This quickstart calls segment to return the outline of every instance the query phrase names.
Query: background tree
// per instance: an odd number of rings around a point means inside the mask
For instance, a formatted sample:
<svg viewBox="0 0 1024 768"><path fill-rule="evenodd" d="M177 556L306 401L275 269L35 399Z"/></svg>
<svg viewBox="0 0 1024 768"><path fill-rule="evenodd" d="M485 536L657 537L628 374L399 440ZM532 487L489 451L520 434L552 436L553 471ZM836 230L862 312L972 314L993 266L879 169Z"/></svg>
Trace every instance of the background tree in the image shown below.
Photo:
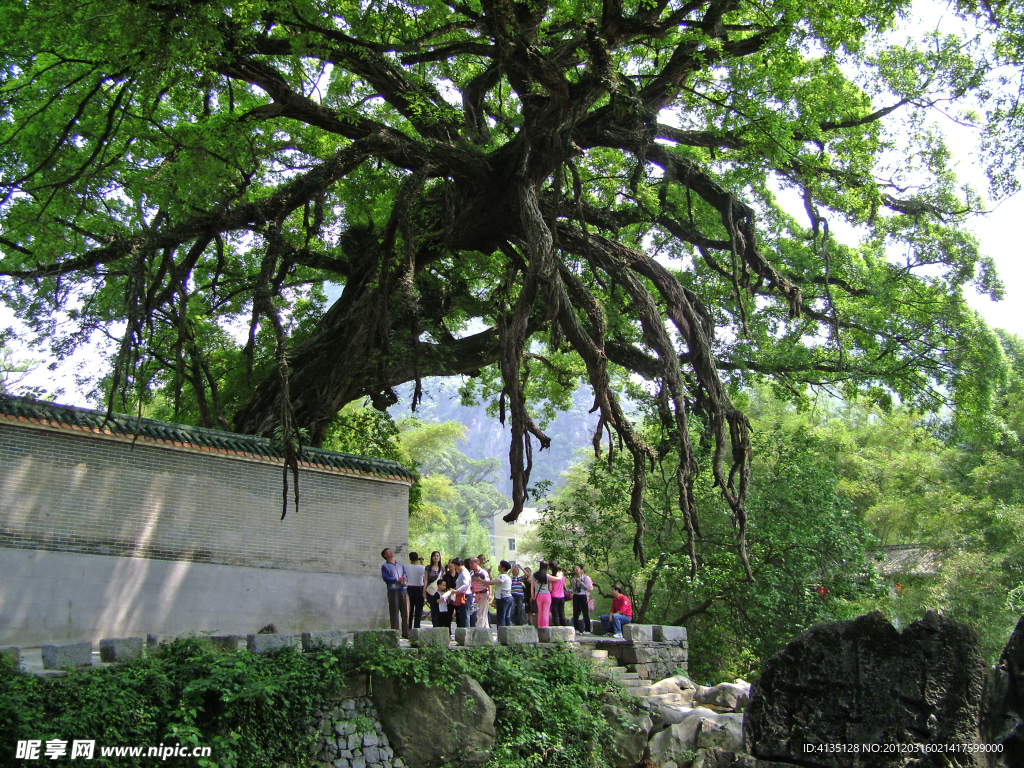
<svg viewBox="0 0 1024 768"><path fill-rule="evenodd" d="M425 555L437 548L448 557L493 554L491 535L484 523L508 509L509 500L496 489L493 481L497 463L494 459L474 460L467 457L457 446L465 437L467 427L455 421L433 422L408 417L396 423L387 412L379 412L366 402L347 404L329 428L323 445L329 449L366 456L384 458L400 462L417 476L410 492L410 548Z"/></svg>
<svg viewBox="0 0 1024 768"><path fill-rule="evenodd" d="M24 383L25 378L39 363L35 361L20 358L6 345L12 335L8 332L0 333L0 394L25 394L38 396L45 394L38 388L27 387Z"/></svg>
<svg viewBox="0 0 1024 768"><path fill-rule="evenodd" d="M399 422L400 442L407 458L422 474L422 505L418 513L414 512L410 521L410 545L422 553L438 549L447 557L469 557L483 553L493 555L492 539L489 531L493 517L509 509L509 500L495 488L493 480L498 465L495 459L472 460L456 446L466 437L466 426L454 421L428 422L413 417Z"/></svg>
<svg viewBox="0 0 1024 768"><path fill-rule="evenodd" d="M767 375L790 387L810 380L931 407L985 405L997 343L962 301L968 283L997 296L999 284L960 222L980 205L975 194L959 188L926 111L979 87L985 73L959 39L934 36L920 45L886 42L910 2L605 0L602 4L435 0L362 4L338 0L232 2L0 2L0 266L3 300L63 355L98 331L114 338L110 393L167 388L177 409L191 401L201 423L282 437L292 467L304 435L320 445L340 408L368 396L379 409L395 401L393 386L431 375L477 374L491 365L500 414L509 417L513 520L528 497L533 449L549 445L528 404L534 381L569 390L583 376L594 392L595 450L628 451L634 555L646 562L644 494L656 453L625 413L617 391L636 374L656 383L662 421L678 447L673 494L689 531L696 533L694 482L707 469L733 517L743 571L752 576L744 545L750 465L749 424L727 395L726 381ZM705 468L689 438L694 414L705 424ZM861 240L849 245L831 237L834 220L853 225ZM804 209L799 220L787 210L786 197Z"/></svg>
<svg viewBox="0 0 1024 768"><path fill-rule="evenodd" d="M710 682L753 674L761 661L813 623L841 616L875 595L868 552L873 539L839 486L842 445L778 401L755 394L758 402L749 406L754 437L754 471L749 501L748 546L755 580L751 583L732 552L733 522L714 490L710 471L697 479L697 500L703 509L700 538L691 536L674 500L674 450L664 453L652 474L644 506L648 522L645 545L651 556L643 566L633 557L628 523L629 467L621 458L611 465L594 459L576 466L543 514L540 530L543 554L565 563L585 563L603 597L610 598L610 584L622 583L632 600L636 622L682 624L690 629L691 672L697 679ZM653 444L666 445L656 421L647 421L644 436ZM692 555L700 566L694 576L690 569L690 542L696 542Z"/></svg>
<svg viewBox="0 0 1024 768"><path fill-rule="evenodd" d="M900 625L918 618L925 609L936 609L973 627L980 635L986 656L994 663L1024 608L1024 432L1021 428L1021 395L1024 378L1024 347L1018 337L1000 333L1001 344L1009 363L1007 376L996 389L993 410L979 418L950 413L941 420L926 421L903 410L888 414L861 407L844 407L818 417L841 445L840 487L881 540L888 544L914 544L931 553L938 573L916 577L898 573L884 581L888 589L858 607L863 611L878 606Z"/></svg>

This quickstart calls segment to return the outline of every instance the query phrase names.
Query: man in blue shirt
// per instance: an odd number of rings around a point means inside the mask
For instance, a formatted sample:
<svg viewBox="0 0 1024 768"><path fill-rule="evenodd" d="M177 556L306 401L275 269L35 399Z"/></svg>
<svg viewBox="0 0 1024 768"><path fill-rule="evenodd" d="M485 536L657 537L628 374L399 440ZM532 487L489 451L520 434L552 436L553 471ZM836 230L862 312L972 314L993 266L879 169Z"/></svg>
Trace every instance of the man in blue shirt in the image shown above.
<svg viewBox="0 0 1024 768"><path fill-rule="evenodd" d="M402 638L408 638L408 600L406 588L407 582L406 570L403 564L396 562L393 551L389 548L385 548L380 554L386 561L382 566L381 571L383 579L387 586L387 591L391 628L396 630L400 629Z"/></svg>

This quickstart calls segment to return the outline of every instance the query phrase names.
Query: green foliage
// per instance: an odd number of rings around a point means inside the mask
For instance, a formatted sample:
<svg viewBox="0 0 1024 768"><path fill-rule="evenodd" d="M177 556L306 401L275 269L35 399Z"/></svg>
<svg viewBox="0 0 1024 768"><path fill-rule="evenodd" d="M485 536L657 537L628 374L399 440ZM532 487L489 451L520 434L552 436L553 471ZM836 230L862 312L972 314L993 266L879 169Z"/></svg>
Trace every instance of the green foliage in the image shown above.
<svg viewBox="0 0 1024 768"><path fill-rule="evenodd" d="M894 42L911 0L732 2L590 4L574 2L523 7L512 24L501 8L439 2L373 7L318 0L136 4L0 1L0 299L62 359L96 336L118 341L114 376L95 366L102 388L121 387L157 417L272 434L286 386L297 422L319 444L340 406L431 375L480 377L469 389L505 404L517 429L535 434L569 399L579 378L590 378L603 419L639 458L645 452L615 410L617 393L636 375L678 389L676 403L699 401L722 417L731 412L715 372L739 385L769 379L796 391L809 382L935 410L951 400L960 412L984 413L1002 366L993 337L963 301L969 285L997 297L999 282L966 225L982 201L952 173L951 154L932 123L935 104L952 111L990 96L992 64L1019 65L1018 1L989 12L966 0L958 8L977 25L996 24L996 47L939 34ZM1021 122L1010 96L988 101L995 131ZM992 173L1010 176L1021 153L1013 150ZM834 239L828 223L846 223L851 243ZM518 445L511 470L518 481L526 475Z"/></svg>
<svg viewBox="0 0 1024 768"><path fill-rule="evenodd" d="M699 505L703 507L699 540L694 541L699 570L691 576L687 528L677 506L675 491L675 453L662 455L649 487L646 508L649 563L642 568L632 555L633 522L627 514L630 464L623 456L611 462L591 461L577 467L544 514L541 535L546 553L564 563L584 562L605 597L614 581L624 584L633 602L635 620L650 623L684 624L690 629L691 674L709 683L751 674L757 664L806 627L836 615L838 605L862 597L869 586L859 578L870 569L865 555L871 540L849 501L838 489L840 448L831 438L780 408L754 419L755 465L749 505L748 546L755 581L748 582L735 555L733 523L712 488L707 466L697 484ZM816 591L825 588L827 600Z"/></svg>
<svg viewBox="0 0 1024 768"><path fill-rule="evenodd" d="M441 647L409 652L384 648L378 644L301 654L294 650L258 656L247 653L216 653L200 638L179 640L158 652L110 669L71 672L64 678L41 678L20 672L4 661L0 670L0 740L11 750L18 739L93 739L97 741L96 766L129 766L136 758L101 758L98 747L174 744L211 747L211 757L197 762L206 768L309 766L316 735L309 728L312 713L353 678L363 676L371 685L389 684L402 688L418 683L454 691L464 674L477 679L498 705L497 736L489 768L528 768L544 753L549 768L573 768L600 763L604 721L587 707L604 689L590 678L589 664L564 648L546 652L493 648L454 654Z"/></svg>
<svg viewBox="0 0 1024 768"><path fill-rule="evenodd" d="M480 521L508 508L509 500L495 488L493 482L499 463L493 459L472 460L457 448L457 442L464 438L467 428L455 421L436 422L409 417L399 424L401 447L407 457L423 474L420 484L422 501L410 521L411 547L424 554L438 548L445 558L474 556L481 553L493 555L491 537Z"/></svg>
<svg viewBox="0 0 1024 768"><path fill-rule="evenodd" d="M38 361L17 357L10 346L14 335L8 331L0 332L0 394L18 395L22 396L26 395L38 398L44 398L48 396L47 392L38 386L32 387L27 385L24 380L38 365ZM59 396L62 392L58 391L48 395L55 398Z"/></svg>
<svg viewBox="0 0 1024 768"><path fill-rule="evenodd" d="M1024 446L1020 417L1020 399L1024 370L1024 348L1017 337L999 333L1000 352L1009 364L1005 375L992 390L992 407L982 413L952 413L946 420L929 422L902 408L886 414L856 405L824 409L817 419L842 447L839 486L884 545L916 545L938 564L933 576L896 572L886 578L878 595L858 605L860 609L879 608L899 624L907 624L927 609L939 610L978 631L986 657L994 662L1020 615L1019 589L1024 583Z"/></svg>
<svg viewBox="0 0 1024 768"><path fill-rule="evenodd" d="M487 768L573 768L602 764L601 753L607 725L597 705L604 690L591 679L589 664L564 647L550 653L532 649L502 653L486 649L474 652L471 662L478 665L484 689L499 703L496 721L497 738Z"/></svg>

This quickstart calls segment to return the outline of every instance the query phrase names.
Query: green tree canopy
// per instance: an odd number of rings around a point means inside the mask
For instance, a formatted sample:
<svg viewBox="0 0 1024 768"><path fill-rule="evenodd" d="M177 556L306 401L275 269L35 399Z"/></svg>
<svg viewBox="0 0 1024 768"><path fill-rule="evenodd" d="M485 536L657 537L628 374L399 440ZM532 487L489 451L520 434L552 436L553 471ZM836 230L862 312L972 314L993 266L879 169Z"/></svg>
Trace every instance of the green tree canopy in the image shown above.
<svg viewBox="0 0 1024 768"><path fill-rule="evenodd" d="M747 411L752 421L754 466L749 503L748 549L755 581L749 582L733 551L733 527L727 509L713 489L711 473L704 469L695 487L702 511L700 536L688 527L674 501L674 468L679 456L674 450L662 455L651 475L644 508L648 519L645 547L652 555L643 566L632 555L628 508L630 490L628 461L622 455L611 465L593 458L574 467L562 488L552 495L539 526L541 556L569 564L584 563L601 595L609 597L612 583L621 583L633 600L634 621L686 625L691 631L691 673L705 681L748 675L761 662L814 622L841 617L850 602L872 597L869 549L873 540L839 483L846 444L837 436L810 424L806 417L761 391L743 393L754 401ZM660 443L657 420L645 422L645 434L652 443Z"/></svg>
<svg viewBox="0 0 1024 768"><path fill-rule="evenodd" d="M890 38L910 0L775 0L607 0L596 2L263 0L249 2L0 0L0 272L3 301L65 355L97 330L119 341L111 365L111 391L166 388L204 423L282 437L290 452L305 436L319 445L344 404L369 396L380 409L394 401L393 386L427 376L494 372L494 394L511 424L512 520L527 499L532 451L550 442L531 415L530 397L590 382L600 419L594 440L629 452L634 553L644 559L644 496L653 449L633 425L619 398L620 383L639 376L655 383L663 419L682 457L675 470L676 503L692 519L697 468L690 421L700 416L712 476L736 522L742 562L751 451L746 418L728 400L728 382L765 375L794 388L806 382L836 384L926 406L984 403L998 345L962 300L967 284L997 294L998 282L961 221L980 206L975 194L959 188L927 110L981 86L985 71L956 38L934 35L919 45ZM842 243L830 235L836 221L852 226L858 242ZM799 219L782 203L799 200Z"/></svg>

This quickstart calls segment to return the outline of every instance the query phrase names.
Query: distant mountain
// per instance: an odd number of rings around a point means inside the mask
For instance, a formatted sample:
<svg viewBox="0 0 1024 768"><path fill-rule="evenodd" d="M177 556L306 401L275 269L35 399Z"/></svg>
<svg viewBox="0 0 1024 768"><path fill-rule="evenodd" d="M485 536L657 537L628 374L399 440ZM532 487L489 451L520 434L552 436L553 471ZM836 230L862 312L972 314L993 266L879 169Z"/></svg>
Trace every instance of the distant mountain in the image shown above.
<svg viewBox="0 0 1024 768"><path fill-rule="evenodd" d="M388 410L391 416L397 420L411 416L430 421L458 421L467 427L466 439L458 448L472 459L497 458L502 464L501 478L494 486L508 497L511 493L511 487L508 454L509 450L510 430L508 423L503 427L497 417L489 416L484 405L468 407L461 404L456 385L445 379L427 379L423 381L424 398L414 415L409 408L413 389L411 384L398 388L400 403ZM545 480L557 487L562 472L581 458L580 450L592 451L591 439L598 420L597 413L589 413L594 396L589 388L581 387L572 395L572 405L569 411L561 413L549 424L545 432L552 440L550 449L539 452L539 446L534 440L533 467L530 484Z"/></svg>

